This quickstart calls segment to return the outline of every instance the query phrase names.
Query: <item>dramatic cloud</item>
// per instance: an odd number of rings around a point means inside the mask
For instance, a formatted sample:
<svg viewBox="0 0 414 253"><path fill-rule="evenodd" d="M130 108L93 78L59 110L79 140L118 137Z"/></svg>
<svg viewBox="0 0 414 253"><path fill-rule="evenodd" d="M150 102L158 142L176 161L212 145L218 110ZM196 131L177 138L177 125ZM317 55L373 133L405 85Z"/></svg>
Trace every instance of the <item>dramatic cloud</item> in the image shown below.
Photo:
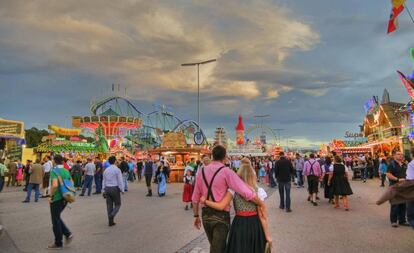
<svg viewBox="0 0 414 253"><path fill-rule="evenodd" d="M248 1L153 1L125 0L119 1L99 0L45 1L2 0L0 6L0 105L3 110L0 116L25 120L28 125L68 122L71 115L87 114L91 100L106 95L111 83L118 83L127 88L128 97L143 111L150 111L155 103L164 103L172 106L182 118L196 118L197 67L181 67L182 63L216 58L217 62L200 66L201 109L203 126L210 135L218 125L227 127L231 133L240 112L253 120L252 115L266 113L273 115L266 123L271 126L285 128L303 144L328 139L341 134L343 130L355 127L363 118L362 103L373 95L379 95L386 86L391 92L391 98L408 99L395 74L395 70L409 71L409 61L406 53L411 42L405 18L401 17L401 30L387 37L384 31L389 12L389 3L374 5L354 0L326 4L324 0L272 1L268 0ZM51 103L55 111L49 111ZM247 124L255 123L251 119Z"/></svg>

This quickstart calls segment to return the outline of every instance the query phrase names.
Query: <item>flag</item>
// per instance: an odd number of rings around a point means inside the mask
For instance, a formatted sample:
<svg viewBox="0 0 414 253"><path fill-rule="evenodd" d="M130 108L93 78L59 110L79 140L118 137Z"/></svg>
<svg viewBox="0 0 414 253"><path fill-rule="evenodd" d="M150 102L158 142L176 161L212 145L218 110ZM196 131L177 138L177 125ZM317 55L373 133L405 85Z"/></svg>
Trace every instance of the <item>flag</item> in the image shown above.
<svg viewBox="0 0 414 253"><path fill-rule="evenodd" d="M398 27L398 20L397 18L398 16L404 9L405 0L391 0L392 4L393 7L391 11L390 18L387 31L388 34L395 31Z"/></svg>

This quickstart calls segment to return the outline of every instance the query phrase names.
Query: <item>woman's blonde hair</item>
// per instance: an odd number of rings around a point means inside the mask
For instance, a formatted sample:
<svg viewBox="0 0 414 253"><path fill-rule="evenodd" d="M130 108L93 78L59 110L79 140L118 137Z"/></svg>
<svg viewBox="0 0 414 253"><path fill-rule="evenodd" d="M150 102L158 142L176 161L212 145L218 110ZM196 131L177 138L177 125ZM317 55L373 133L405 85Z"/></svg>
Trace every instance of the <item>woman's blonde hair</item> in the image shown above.
<svg viewBox="0 0 414 253"><path fill-rule="evenodd" d="M242 163L237 173L244 182L254 189L258 188L257 187L257 178L255 172L252 167L249 160L249 163L243 162L242 160Z"/></svg>

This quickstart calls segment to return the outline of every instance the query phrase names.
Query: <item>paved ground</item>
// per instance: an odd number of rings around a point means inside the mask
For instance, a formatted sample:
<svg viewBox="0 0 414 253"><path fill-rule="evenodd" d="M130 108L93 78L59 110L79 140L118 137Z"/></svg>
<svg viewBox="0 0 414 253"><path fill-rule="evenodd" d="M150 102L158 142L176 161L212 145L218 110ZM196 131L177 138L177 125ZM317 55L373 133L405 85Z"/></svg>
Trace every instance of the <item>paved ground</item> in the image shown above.
<svg viewBox="0 0 414 253"><path fill-rule="evenodd" d="M359 182L351 182L355 193L351 198L351 211L336 210L323 200L320 206L314 207L307 202L305 189L292 189L292 213L288 214L278 209L278 195L276 191L267 201L270 219L270 227L275 244L274 248L276 252L365 252L414 252L414 231L409 227L391 228L388 219L389 205L377 206L374 203L381 190L377 181L371 181L366 184ZM157 197L145 198L145 186L141 183L132 185L129 192L123 196L123 204L115 227L109 228L106 223L105 201L99 196L78 198L77 202L73 204L71 209L65 210L63 217L75 236L73 243L63 252L158 252L162 253L183 252L203 253L208 251L208 243L203 233L192 228L192 212L183 210L183 205L180 200L182 184L168 184L167 197L161 199ZM0 218L7 230L0 240L0 252L46 252L45 247L53 239L47 202L43 200L39 203L22 204L24 193L6 188L0 195Z"/></svg>

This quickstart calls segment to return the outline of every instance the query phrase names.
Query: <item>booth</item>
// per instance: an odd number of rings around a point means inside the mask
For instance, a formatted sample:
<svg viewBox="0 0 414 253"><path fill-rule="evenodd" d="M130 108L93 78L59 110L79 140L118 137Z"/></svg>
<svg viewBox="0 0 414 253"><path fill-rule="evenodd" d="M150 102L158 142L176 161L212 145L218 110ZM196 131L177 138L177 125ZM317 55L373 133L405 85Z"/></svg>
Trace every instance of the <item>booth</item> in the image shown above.
<svg viewBox="0 0 414 253"><path fill-rule="evenodd" d="M25 140L24 123L19 121L0 119L0 158L6 158L10 161L14 161L22 159L22 155L23 145L25 144Z"/></svg>
<svg viewBox="0 0 414 253"><path fill-rule="evenodd" d="M186 139L183 133L179 132L172 132L165 134L164 138L160 147L148 151L154 160L158 160L162 157L169 163L170 167L170 182L182 182L183 180L185 164L193 158L196 160L200 160L203 154L210 154L210 151L207 146L191 145L187 144Z"/></svg>

